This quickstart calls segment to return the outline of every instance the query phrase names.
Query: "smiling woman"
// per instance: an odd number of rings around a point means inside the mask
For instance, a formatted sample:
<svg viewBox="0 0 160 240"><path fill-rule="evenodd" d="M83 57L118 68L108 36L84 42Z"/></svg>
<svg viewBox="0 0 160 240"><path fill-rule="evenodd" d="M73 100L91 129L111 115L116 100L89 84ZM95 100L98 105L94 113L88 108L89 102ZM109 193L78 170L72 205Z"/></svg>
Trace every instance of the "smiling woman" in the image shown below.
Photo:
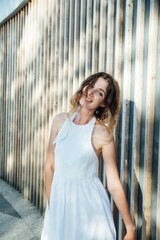
<svg viewBox="0 0 160 240"><path fill-rule="evenodd" d="M117 123L119 115L120 105L120 91L118 82L109 74L103 72L99 72L90 76L85 80L82 83L80 87L77 91L72 97L70 101L72 106L71 110L68 115L69 118L69 114L73 114L76 110L83 107L88 100L93 101L94 101L94 107L92 104L92 108L96 108L94 110L94 114L97 120L101 123L107 123L111 132L112 132ZM95 105L95 103L97 104L99 105Z"/></svg>
<svg viewBox="0 0 160 240"><path fill-rule="evenodd" d="M41 237L41 240L49 240L53 239L58 240L115 240L116 238L116 232L111 209L109 198L98 176L98 157L102 154L106 172L108 189L123 218L127 231L125 239L135 240L135 228L132 221L124 191L119 178L116 162L114 140L112 134L114 128L117 122L119 111L119 107L120 93L118 84L111 75L101 72L92 75L82 82L80 87L71 99L71 108L70 112L57 114L53 120L48 147L47 158L45 169L45 180L47 196L48 200L45 213L44 225ZM104 123L108 123L107 127Z"/></svg>

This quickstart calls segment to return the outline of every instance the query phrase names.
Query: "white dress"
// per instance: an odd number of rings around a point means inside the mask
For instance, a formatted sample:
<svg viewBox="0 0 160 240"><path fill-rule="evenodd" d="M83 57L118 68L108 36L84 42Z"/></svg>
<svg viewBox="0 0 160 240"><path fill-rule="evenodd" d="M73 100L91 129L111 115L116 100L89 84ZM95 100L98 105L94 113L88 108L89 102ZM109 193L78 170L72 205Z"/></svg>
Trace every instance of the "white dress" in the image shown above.
<svg viewBox="0 0 160 240"><path fill-rule="evenodd" d="M75 112L70 119L66 119L53 143L56 143L55 150L55 169L51 187L50 202L50 210L48 207L48 203L47 203L45 212L43 229L41 236L41 240L116 240L116 233L109 199L106 191L98 176L98 159L92 146L91 141L91 136L96 120L95 116L87 125L78 125L73 122L76 112Z"/></svg>

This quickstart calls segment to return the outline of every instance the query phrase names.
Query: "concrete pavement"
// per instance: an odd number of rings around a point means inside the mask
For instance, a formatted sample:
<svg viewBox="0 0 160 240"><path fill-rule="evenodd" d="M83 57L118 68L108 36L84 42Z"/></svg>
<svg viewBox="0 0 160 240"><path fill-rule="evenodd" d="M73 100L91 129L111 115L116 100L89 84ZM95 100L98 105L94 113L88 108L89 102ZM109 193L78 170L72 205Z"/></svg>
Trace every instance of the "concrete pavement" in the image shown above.
<svg viewBox="0 0 160 240"><path fill-rule="evenodd" d="M20 192L16 190L10 185L1 179L0 180L0 239L3 240L39 240L40 238L41 233L43 225L43 217L36 208L36 207L31 204L27 199L24 199Z"/></svg>

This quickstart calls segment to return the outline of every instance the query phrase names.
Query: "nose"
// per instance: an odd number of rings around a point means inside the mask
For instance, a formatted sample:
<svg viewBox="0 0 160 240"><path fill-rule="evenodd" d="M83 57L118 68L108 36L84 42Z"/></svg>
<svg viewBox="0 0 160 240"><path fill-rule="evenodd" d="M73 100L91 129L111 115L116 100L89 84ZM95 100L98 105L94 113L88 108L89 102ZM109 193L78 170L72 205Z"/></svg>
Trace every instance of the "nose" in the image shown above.
<svg viewBox="0 0 160 240"><path fill-rule="evenodd" d="M89 89L88 91L88 95L92 97L94 96L94 89Z"/></svg>

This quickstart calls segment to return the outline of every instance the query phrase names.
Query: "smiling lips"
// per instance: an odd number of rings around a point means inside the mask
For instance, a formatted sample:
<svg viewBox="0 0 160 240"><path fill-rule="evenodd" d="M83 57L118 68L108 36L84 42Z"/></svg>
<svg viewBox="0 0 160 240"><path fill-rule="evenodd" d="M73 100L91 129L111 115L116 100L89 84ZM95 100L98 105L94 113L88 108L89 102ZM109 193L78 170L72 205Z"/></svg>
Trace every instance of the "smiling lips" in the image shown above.
<svg viewBox="0 0 160 240"><path fill-rule="evenodd" d="M86 99L88 102L92 102L92 100L90 100L90 99L86 97Z"/></svg>

